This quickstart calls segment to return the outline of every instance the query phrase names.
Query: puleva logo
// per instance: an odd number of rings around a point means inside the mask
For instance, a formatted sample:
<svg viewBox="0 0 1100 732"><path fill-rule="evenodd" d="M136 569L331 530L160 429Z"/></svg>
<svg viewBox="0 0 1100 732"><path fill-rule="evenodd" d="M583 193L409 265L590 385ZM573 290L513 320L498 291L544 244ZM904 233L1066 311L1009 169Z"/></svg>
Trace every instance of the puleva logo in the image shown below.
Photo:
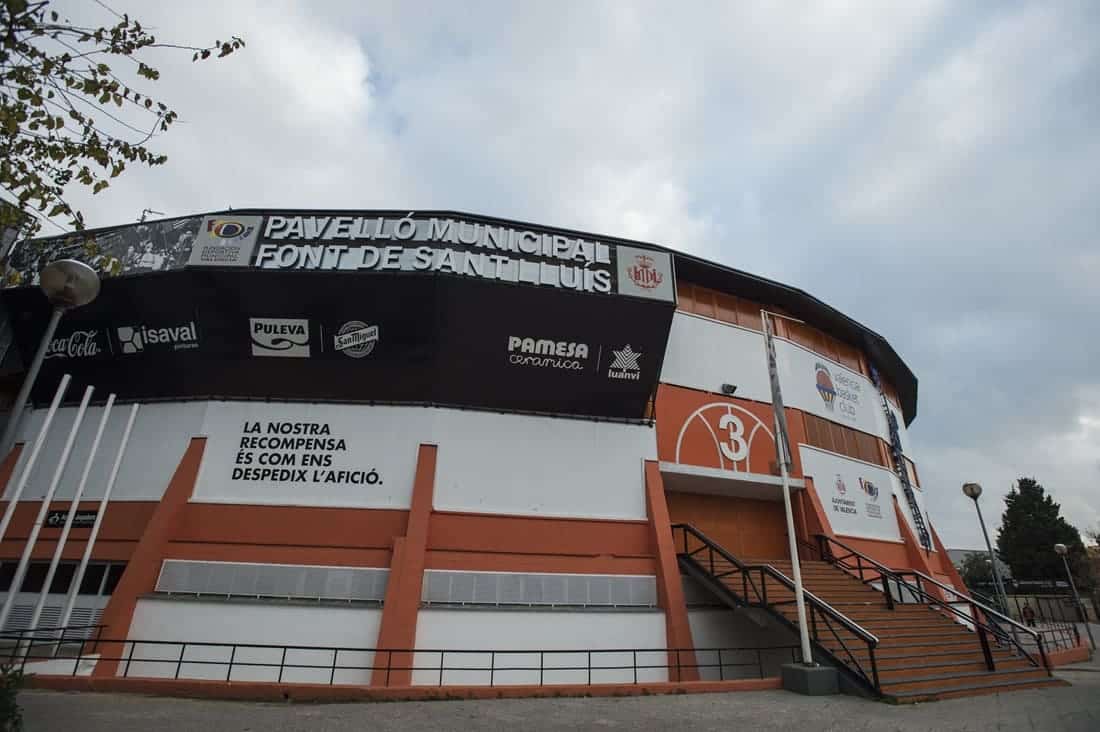
<svg viewBox="0 0 1100 732"><path fill-rule="evenodd" d="M665 277L654 267L655 262L653 258L647 255L636 255L634 264L627 268L627 273L632 282L639 287L646 289L654 289L660 286Z"/></svg>
<svg viewBox="0 0 1100 732"><path fill-rule="evenodd" d="M846 485L841 476L837 473L835 486L837 491L839 495L845 495L847 491Z"/></svg>
<svg viewBox="0 0 1100 732"><path fill-rule="evenodd" d="M220 239L241 239L247 237L254 229L254 227L235 220L221 219L212 219L207 222L207 231L210 236Z"/></svg>
<svg viewBox="0 0 1100 732"><path fill-rule="evenodd" d="M824 364L817 362L815 366L816 376L816 387L827 408L832 411L835 407L835 401L837 394L831 375L828 369Z"/></svg>
<svg viewBox="0 0 1100 732"><path fill-rule="evenodd" d="M860 484L861 488L868 496L873 501L877 501L879 496L879 488L871 482L860 477Z"/></svg>
<svg viewBox="0 0 1100 732"><path fill-rule="evenodd" d="M279 318L250 318L250 327L252 356L290 357L307 358L311 356L310 343L309 322L305 319Z"/></svg>

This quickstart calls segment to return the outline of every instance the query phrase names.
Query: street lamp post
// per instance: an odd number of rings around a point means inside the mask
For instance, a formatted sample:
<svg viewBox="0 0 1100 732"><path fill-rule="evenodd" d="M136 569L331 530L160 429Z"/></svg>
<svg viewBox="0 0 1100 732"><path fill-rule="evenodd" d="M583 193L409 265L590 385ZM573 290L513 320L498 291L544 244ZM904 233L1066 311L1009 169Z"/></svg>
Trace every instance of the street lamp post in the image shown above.
<svg viewBox="0 0 1100 732"><path fill-rule="evenodd" d="M44 267L39 276L39 284L52 307L51 317L10 412L0 443L0 456L6 455L10 450L28 398L36 380L50 343L61 319L66 311L88 304L97 297L100 287L99 277L91 267L77 260L66 259L52 262Z"/></svg>
<svg viewBox="0 0 1100 732"><path fill-rule="evenodd" d="M1054 545L1054 551L1061 557L1071 589L1078 612L1083 618L1092 649L1096 650L1096 645L1088 618L1087 612L1084 611L1084 607L1077 590L1068 563L1068 548L1063 544L1059 543Z"/></svg>
<svg viewBox="0 0 1100 732"><path fill-rule="evenodd" d="M998 601L1001 605L1004 612L1008 614L1008 606L1007 597L998 566L980 508L978 500L982 492L982 486L977 483L965 483L962 487L962 493L973 500L977 513L991 563L995 587L998 594Z"/></svg>

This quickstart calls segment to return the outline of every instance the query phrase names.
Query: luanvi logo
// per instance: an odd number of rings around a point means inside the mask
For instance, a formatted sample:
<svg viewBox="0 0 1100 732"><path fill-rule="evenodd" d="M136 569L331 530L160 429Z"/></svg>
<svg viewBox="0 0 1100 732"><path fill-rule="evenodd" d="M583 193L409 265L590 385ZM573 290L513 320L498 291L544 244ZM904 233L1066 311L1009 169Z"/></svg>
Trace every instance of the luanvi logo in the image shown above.
<svg viewBox="0 0 1100 732"><path fill-rule="evenodd" d="M303 319L276 318L250 318L251 347L253 356L289 357L308 358L310 354L309 320Z"/></svg>
<svg viewBox="0 0 1100 732"><path fill-rule="evenodd" d="M508 341L509 364L573 371L581 371L585 370L589 353L588 345L580 342L560 341L509 336Z"/></svg>
<svg viewBox="0 0 1100 732"><path fill-rule="evenodd" d="M640 379L640 368L639 360L643 354L634 350L628 343L621 349L612 349L613 358L608 369L608 378L612 379L636 381Z"/></svg>
<svg viewBox="0 0 1100 732"><path fill-rule="evenodd" d="M374 349L379 340L379 329L377 325L369 326L361 321L349 321L340 327L334 337L334 349L352 358L363 358L369 355Z"/></svg>
<svg viewBox="0 0 1100 732"><path fill-rule="evenodd" d="M199 345L195 323L192 321L181 325L151 328L144 325L123 326L116 329L122 354L135 354L160 350L170 350L174 351L196 349Z"/></svg>

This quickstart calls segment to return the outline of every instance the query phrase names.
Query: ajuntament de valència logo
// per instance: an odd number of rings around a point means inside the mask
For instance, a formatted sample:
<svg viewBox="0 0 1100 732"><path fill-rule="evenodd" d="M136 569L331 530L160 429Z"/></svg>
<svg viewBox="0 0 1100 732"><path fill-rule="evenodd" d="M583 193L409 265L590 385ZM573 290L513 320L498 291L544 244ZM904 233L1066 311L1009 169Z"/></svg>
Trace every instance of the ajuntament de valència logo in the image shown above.
<svg viewBox="0 0 1100 732"><path fill-rule="evenodd" d="M630 380L640 380L640 368L639 360L643 354L635 350L628 344L621 349L612 349L613 358L609 366L607 375L609 379Z"/></svg>
<svg viewBox="0 0 1100 732"><path fill-rule="evenodd" d="M153 328L142 325L120 326L116 330L122 354L133 354L142 353L148 350L183 350L199 348L196 325L192 321L181 325Z"/></svg>
<svg viewBox="0 0 1100 732"><path fill-rule="evenodd" d="M368 325L361 321L348 321L340 327L334 337L334 349L352 358L363 358L369 355L374 349L379 340L379 329L377 325Z"/></svg>
<svg viewBox="0 0 1100 732"><path fill-rule="evenodd" d="M251 347L253 356L287 357L307 358L311 356L310 343L309 321L305 319L283 318L250 318Z"/></svg>
<svg viewBox="0 0 1100 732"><path fill-rule="evenodd" d="M561 341L546 339L538 339L527 337L509 336L508 341L509 363L515 365L576 371L586 370L589 353L589 346L583 342Z"/></svg>

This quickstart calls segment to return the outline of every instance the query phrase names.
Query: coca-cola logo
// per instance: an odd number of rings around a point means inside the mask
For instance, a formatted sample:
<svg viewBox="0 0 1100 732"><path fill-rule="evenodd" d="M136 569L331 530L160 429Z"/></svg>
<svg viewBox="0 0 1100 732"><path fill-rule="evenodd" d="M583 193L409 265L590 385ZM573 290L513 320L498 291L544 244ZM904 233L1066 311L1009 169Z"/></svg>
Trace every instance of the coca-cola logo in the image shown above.
<svg viewBox="0 0 1100 732"><path fill-rule="evenodd" d="M49 344L45 358L82 358L99 356L103 351L99 330L77 330L67 336L54 338Z"/></svg>

